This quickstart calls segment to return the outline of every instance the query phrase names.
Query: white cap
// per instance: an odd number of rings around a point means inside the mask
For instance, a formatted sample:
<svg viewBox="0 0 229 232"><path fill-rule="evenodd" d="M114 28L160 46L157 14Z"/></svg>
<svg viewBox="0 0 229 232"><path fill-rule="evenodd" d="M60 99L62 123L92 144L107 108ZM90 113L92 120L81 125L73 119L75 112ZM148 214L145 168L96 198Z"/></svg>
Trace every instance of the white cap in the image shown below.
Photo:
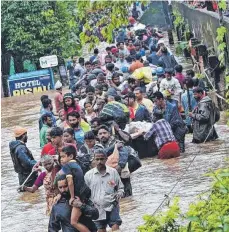
<svg viewBox="0 0 229 232"><path fill-rule="evenodd" d="M54 87L56 88L54 89L58 89L62 87L62 83L58 80L55 85Z"/></svg>

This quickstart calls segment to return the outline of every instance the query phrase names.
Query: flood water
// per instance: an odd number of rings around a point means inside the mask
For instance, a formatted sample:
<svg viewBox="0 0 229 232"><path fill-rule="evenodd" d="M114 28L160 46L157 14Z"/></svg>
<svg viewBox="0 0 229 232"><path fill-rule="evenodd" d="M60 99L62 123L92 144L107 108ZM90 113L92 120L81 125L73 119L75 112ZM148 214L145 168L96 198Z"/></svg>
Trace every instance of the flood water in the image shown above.
<svg viewBox="0 0 229 232"><path fill-rule="evenodd" d="M161 160L154 158L149 158L142 161L143 165L139 170L132 174L133 196L127 199L122 200L121 205L121 215L123 223L120 231L128 231L132 232L136 231L136 227L143 222L142 216L147 213L151 215L160 204L164 197L172 188L181 175L185 173L182 179L175 188L171 196L175 195L180 196L180 202L182 210L186 211L188 203L194 200L198 194L208 189L210 185L209 178L202 175L212 169L216 169L224 166L225 160L229 153L229 128L220 122L216 127L218 133L220 137L217 141L199 145L194 145L190 143L192 135L188 135L186 141L186 152L179 158L167 160ZM38 122L40 106L40 98L41 94L16 97L2 99L2 139L1 152L2 196L2 232L43 232L47 231L48 219L45 215L45 200L44 189L42 188L36 193L17 193L18 182L17 175L14 171L9 151L8 144L13 138L13 128L18 125L28 128L28 141L27 145L32 152L35 158L39 160L40 155ZM190 166L187 172L185 171L194 157L196 156L195 160ZM53 98L53 92L49 92L50 97Z"/></svg>
<svg viewBox="0 0 229 232"><path fill-rule="evenodd" d="M205 173L225 166L225 158L229 156L229 127L226 126L222 116L222 120L215 126L220 138L216 141L198 145L191 143L192 137L190 134L186 136L186 152L178 158L167 160L161 160L154 158L150 158L142 160L142 167L130 176L133 190L133 196L121 201L121 216L123 223L121 227L121 231L126 232L133 232L137 231L137 226L143 223L142 215L147 214L152 214L158 208L166 193L167 195L177 182L180 179L170 196L179 196L181 208L184 213L187 209L189 203L197 199L197 195L208 190L210 186L210 178L203 175ZM1 111L2 115L1 142L1 168L1 189L2 205L1 209L2 213L2 232L47 232L48 218L45 214L46 201L43 186L35 193L17 193L18 181L17 175L14 171L9 151L8 143L13 139L13 128L18 125L28 128L28 141L27 146L32 152L36 160L39 160L40 155L38 122L40 107L40 98L41 94L7 98L2 99L2 106ZM190 68L190 65L180 57L178 59L185 69ZM45 93L53 100L54 94L53 90Z"/></svg>

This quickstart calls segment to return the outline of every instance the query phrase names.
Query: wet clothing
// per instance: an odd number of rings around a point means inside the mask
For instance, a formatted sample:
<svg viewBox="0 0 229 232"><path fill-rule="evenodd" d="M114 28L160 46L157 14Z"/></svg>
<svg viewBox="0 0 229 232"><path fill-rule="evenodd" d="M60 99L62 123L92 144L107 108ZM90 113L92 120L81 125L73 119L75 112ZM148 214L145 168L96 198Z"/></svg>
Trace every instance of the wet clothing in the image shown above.
<svg viewBox="0 0 229 232"><path fill-rule="evenodd" d="M148 61L152 64L157 66L159 61L159 57L157 56L156 52L152 52L147 58Z"/></svg>
<svg viewBox="0 0 229 232"><path fill-rule="evenodd" d="M158 149L159 150L165 144L169 142L175 141L175 138L172 131L170 124L164 119L160 119L152 125L151 129L144 135L145 139L147 139L153 136Z"/></svg>
<svg viewBox="0 0 229 232"><path fill-rule="evenodd" d="M76 160L72 160L70 161L62 167L61 171L65 174L67 178L70 177L74 178L73 179L74 187L74 195L80 198L82 202L90 197L90 191L85 184L84 179L83 171L82 170L78 163L77 164Z"/></svg>
<svg viewBox="0 0 229 232"><path fill-rule="evenodd" d="M46 204L47 202L46 211L46 215L50 215L52 209L54 197L58 195L59 191L56 185L54 185L54 180L56 175L59 170L59 168L55 166L51 172L45 171L41 173L40 174L36 180L34 184L38 188L43 185L44 185L46 196Z"/></svg>
<svg viewBox="0 0 229 232"><path fill-rule="evenodd" d="M150 114L146 107L140 104L138 104L137 103L136 108L134 108L130 107L130 112L133 111L134 113L134 119L133 117L132 121L145 121L150 122L151 120Z"/></svg>
<svg viewBox="0 0 229 232"><path fill-rule="evenodd" d="M40 131L40 147L43 148L47 143L48 142L46 137L47 131L50 127L48 125L44 124L43 125Z"/></svg>
<svg viewBox="0 0 229 232"><path fill-rule="evenodd" d="M172 141L174 142L169 142L163 145L159 151L158 154L158 158L161 159L167 159L174 158L180 156L180 148L176 141Z"/></svg>
<svg viewBox="0 0 229 232"><path fill-rule="evenodd" d="M177 64L177 62L173 55L168 54L164 55L166 54L162 54L162 55L159 59L159 60L162 64L164 69L166 68L170 69L174 69L174 68Z"/></svg>
<svg viewBox="0 0 229 232"><path fill-rule="evenodd" d="M64 232L78 232L71 224L70 222L71 218L71 214L72 208L69 204L69 202L70 198L67 198L61 197L61 199L53 206L50 217L49 221L48 230L50 232L57 232L61 230ZM79 218L79 222L84 225L92 232L96 232L97 230L96 226L92 220L96 220L99 216L99 214L98 210L94 207L93 203L89 200L86 204L83 204L80 208L80 209L82 213L81 217Z"/></svg>
<svg viewBox="0 0 229 232"><path fill-rule="evenodd" d="M214 140L218 138L218 136L216 132L214 127L215 119L215 114L212 100L208 96L204 96L198 103L196 107L193 112L193 119L192 117L193 123L193 142L196 143L201 143L205 141L205 139L207 139L206 141Z"/></svg>
<svg viewBox="0 0 229 232"><path fill-rule="evenodd" d="M26 144L18 140L14 141L11 141L9 145L10 148L10 152L14 167L15 172L18 173L19 183L19 185L22 185L31 172L33 167L37 162L35 161L31 152L26 146ZM25 185L29 187L33 186L34 183L37 177L37 173L35 172L34 172L29 179L25 184Z"/></svg>
<svg viewBox="0 0 229 232"><path fill-rule="evenodd" d="M191 126L192 122L192 119L188 116L189 110L188 95L187 90L182 94L181 99L182 106L185 112L185 116L186 116L185 122L187 126ZM191 111L193 111L197 104L197 102L194 97L193 90L194 89L189 89L190 101Z"/></svg>
<svg viewBox="0 0 229 232"><path fill-rule="evenodd" d="M122 183L119 175L116 169L106 166L106 170L105 174L101 174L96 167L92 169L85 174L85 181L91 190L91 199L95 206L99 211L99 217L96 221L106 220L107 218L106 212L111 212L117 204L116 200L114 196L117 193L121 195L119 196L123 195L124 191L123 189L124 187Z"/></svg>

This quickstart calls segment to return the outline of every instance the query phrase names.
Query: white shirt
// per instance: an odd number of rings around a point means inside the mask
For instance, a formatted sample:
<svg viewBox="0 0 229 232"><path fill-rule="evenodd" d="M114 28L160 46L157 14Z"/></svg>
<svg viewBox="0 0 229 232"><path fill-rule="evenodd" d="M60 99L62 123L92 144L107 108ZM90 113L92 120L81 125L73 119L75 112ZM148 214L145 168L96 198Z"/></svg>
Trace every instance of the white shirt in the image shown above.
<svg viewBox="0 0 229 232"><path fill-rule="evenodd" d="M86 173L84 177L86 185L91 189L91 199L97 209L98 209L99 213L99 218L96 220L105 220L106 218L106 212L111 212L114 206L114 204L113 204L115 200L114 196L116 192L119 192L120 194L124 194L124 187L121 180L119 175L116 169L106 166L106 173L102 175L98 170L96 167L90 170Z"/></svg>
<svg viewBox="0 0 229 232"><path fill-rule="evenodd" d="M176 78L172 77L171 80L168 80L165 78L161 81L160 86L160 92L163 92L165 90L169 90L169 91L173 90L174 91L174 95L171 96L171 98L178 101L179 103L179 96L181 92L182 94L182 90L179 82Z"/></svg>

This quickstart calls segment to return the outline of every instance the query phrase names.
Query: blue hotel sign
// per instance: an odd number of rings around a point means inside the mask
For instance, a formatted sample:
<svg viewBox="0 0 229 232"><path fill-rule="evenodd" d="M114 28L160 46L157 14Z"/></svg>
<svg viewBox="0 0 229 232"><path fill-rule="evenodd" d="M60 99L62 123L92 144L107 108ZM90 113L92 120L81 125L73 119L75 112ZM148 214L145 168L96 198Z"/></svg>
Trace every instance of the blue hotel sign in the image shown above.
<svg viewBox="0 0 229 232"><path fill-rule="evenodd" d="M40 92L43 92L54 88L54 83L53 74L51 69L44 69L42 70L29 72L16 74L12 75L8 78L8 82L9 92L10 96L19 96L27 94L32 94Z"/></svg>

